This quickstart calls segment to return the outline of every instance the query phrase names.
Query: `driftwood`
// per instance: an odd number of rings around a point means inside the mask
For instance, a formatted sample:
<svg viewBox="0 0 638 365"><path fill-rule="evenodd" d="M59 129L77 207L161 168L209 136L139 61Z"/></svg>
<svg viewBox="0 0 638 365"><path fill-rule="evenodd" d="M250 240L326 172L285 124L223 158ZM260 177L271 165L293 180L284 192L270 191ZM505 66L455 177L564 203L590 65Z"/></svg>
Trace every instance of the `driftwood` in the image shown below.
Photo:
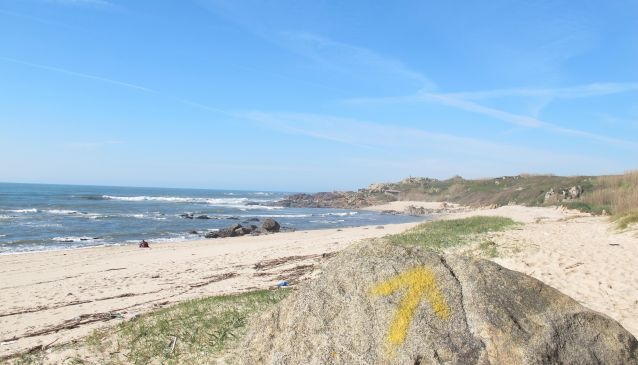
<svg viewBox="0 0 638 365"><path fill-rule="evenodd" d="M78 305L96 302L115 299L128 297L139 296L157 293L163 290L158 290L147 292L135 294L136 293L126 293L113 296L105 297L92 300L83 300L75 301L64 303L60 303L49 306L41 306L29 309L14 312L4 313L0 313L0 318L10 316L22 314L32 313L41 311L61 308L65 307Z"/></svg>

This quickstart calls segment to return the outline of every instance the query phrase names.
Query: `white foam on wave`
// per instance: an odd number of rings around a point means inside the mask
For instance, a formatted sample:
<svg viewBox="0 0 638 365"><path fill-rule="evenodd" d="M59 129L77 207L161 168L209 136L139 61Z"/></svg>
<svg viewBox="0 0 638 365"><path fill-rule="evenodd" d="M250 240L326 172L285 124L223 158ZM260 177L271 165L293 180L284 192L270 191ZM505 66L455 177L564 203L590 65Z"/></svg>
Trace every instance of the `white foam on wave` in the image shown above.
<svg viewBox="0 0 638 365"><path fill-rule="evenodd" d="M192 197L160 196L119 196L103 195L103 199L111 200L135 202L149 201L166 202L189 203L199 203L213 205L234 207L239 205L243 208L251 207L266 208L270 208L257 205L245 205L248 203L265 203L272 202L272 200L264 199L232 198L214 198Z"/></svg>
<svg viewBox="0 0 638 365"><path fill-rule="evenodd" d="M18 213L37 213L38 211L38 209L32 208L28 209L20 209L10 210L6 210L7 212Z"/></svg>
<svg viewBox="0 0 638 365"><path fill-rule="evenodd" d="M0 220L7 220L15 218L15 217L7 215L0 215Z"/></svg>
<svg viewBox="0 0 638 365"><path fill-rule="evenodd" d="M311 214L258 214L254 215L242 215L242 217L246 217L247 218L251 217L268 218L308 218L314 216Z"/></svg>
<svg viewBox="0 0 638 365"><path fill-rule="evenodd" d="M73 210L59 209L48 209L50 210L46 210L42 211L45 212L49 214L60 215L69 215L78 214L79 212Z"/></svg>
<svg viewBox="0 0 638 365"><path fill-rule="evenodd" d="M323 217L332 216L344 217L347 216L353 216L359 213L355 211L350 211L352 212L344 212L328 213L324 213L319 215Z"/></svg>
<svg viewBox="0 0 638 365"><path fill-rule="evenodd" d="M163 216L140 213L133 213L131 214L127 214L115 215L118 217L123 217L141 219L163 220L164 220L168 219L167 218Z"/></svg>
<svg viewBox="0 0 638 365"><path fill-rule="evenodd" d="M163 243L178 242L195 240L199 238L199 235L179 235L171 237L153 238L149 238L145 240L150 244L159 243ZM126 240L125 242L129 244L139 243L141 240Z"/></svg>
<svg viewBox="0 0 638 365"><path fill-rule="evenodd" d="M55 237L51 239L52 241L61 242L81 242L90 241L97 242L95 241L100 241L103 239L95 239L91 237L81 236L82 237L70 236L68 237Z"/></svg>
<svg viewBox="0 0 638 365"><path fill-rule="evenodd" d="M310 223L327 224L335 224L345 222L345 220L341 219L337 220L313 220L309 221Z"/></svg>

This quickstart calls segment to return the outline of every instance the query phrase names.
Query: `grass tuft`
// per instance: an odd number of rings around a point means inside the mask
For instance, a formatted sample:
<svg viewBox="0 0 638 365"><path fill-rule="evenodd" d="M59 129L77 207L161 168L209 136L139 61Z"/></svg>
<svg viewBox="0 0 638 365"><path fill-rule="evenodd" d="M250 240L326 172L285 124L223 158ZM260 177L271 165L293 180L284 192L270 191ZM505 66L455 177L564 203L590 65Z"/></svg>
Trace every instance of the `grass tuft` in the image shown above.
<svg viewBox="0 0 638 365"><path fill-rule="evenodd" d="M435 250L440 250L469 243L472 238L477 235L490 232L502 231L516 226L520 224L509 218L501 217L492 217L477 216L461 219L433 221L421 224L400 234L392 235L387 237L392 243L404 245L417 245L426 247Z"/></svg>
<svg viewBox="0 0 638 365"><path fill-rule="evenodd" d="M97 357L97 363L125 364L190 364L211 363L231 347L245 333L247 321L249 317L262 311L286 297L290 290L282 289L270 291L266 290L232 295L211 297L183 302L173 306L143 315L136 319L122 323L115 327L96 331L85 340L93 359Z"/></svg>
<svg viewBox="0 0 638 365"><path fill-rule="evenodd" d="M490 240L483 240L479 245L479 249L488 257L493 258L498 256L498 252L497 249L496 244L494 241Z"/></svg>
<svg viewBox="0 0 638 365"><path fill-rule="evenodd" d="M599 205L592 203L587 203L580 201L574 201L570 202L564 202L560 204L567 209L572 209L587 213L590 213L596 215L602 215L603 213L607 213L611 212L612 208L610 204L604 205Z"/></svg>
<svg viewBox="0 0 638 365"><path fill-rule="evenodd" d="M609 213L614 215L614 220L618 221L626 214L638 209L638 171L629 171L622 175L600 176L595 179L593 189L583 195L582 202L591 206L598 207L602 207Z"/></svg>
<svg viewBox="0 0 638 365"><path fill-rule="evenodd" d="M616 215L612 218L616 223L618 229L622 230L626 229L631 225L638 224L638 210L634 210L621 214Z"/></svg>

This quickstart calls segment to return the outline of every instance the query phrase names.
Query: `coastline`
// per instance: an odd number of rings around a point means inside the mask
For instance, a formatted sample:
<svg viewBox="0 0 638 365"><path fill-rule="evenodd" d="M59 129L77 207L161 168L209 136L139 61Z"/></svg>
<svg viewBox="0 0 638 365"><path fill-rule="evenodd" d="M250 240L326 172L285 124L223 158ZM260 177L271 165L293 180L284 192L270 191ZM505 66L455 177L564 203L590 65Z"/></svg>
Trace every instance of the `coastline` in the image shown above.
<svg viewBox="0 0 638 365"><path fill-rule="evenodd" d="M372 226L285 232L275 234L152 244L150 249L141 249L134 245L82 248L0 256L0 274L3 279L0 291L0 358L53 342L57 345L88 335L93 329L113 325L142 313L189 299L269 288L284 280L294 283L317 276L322 262L337 252L361 240L402 232L420 223L386 224L382 230ZM480 242L488 240L494 243L498 253L495 257L485 257L506 267L532 276L558 289L587 307L612 317L634 334L638 334L638 278L633 271L638 265L638 237L635 230L617 232L607 218L562 208L512 206L473 209L453 204L402 201L368 208L379 211L390 210L400 211L411 205L433 210L447 208L449 212L425 217L431 219L454 219L480 215L508 217L524 224L512 230L490 233L477 238L477 242L461 249L472 254ZM11 342L11 338L39 332L42 333ZM62 326L62 331L50 331Z"/></svg>

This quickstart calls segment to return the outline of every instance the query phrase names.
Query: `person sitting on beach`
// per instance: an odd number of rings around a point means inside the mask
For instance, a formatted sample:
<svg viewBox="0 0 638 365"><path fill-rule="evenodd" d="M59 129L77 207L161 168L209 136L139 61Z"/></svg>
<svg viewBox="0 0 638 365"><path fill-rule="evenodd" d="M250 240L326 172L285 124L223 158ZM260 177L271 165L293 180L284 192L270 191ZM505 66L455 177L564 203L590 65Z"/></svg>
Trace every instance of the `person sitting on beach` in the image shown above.
<svg viewBox="0 0 638 365"><path fill-rule="evenodd" d="M142 248L150 248L149 243L147 241L143 240L139 243L139 247Z"/></svg>

